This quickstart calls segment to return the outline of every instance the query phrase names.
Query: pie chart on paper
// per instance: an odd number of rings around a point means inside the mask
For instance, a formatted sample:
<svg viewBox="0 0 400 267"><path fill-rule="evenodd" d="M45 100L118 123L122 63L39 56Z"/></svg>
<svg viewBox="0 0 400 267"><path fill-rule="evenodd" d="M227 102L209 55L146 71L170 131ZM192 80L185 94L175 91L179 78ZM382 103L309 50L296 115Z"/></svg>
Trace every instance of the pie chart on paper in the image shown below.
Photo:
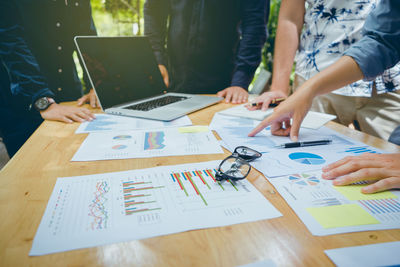
<svg viewBox="0 0 400 267"><path fill-rule="evenodd" d="M322 164L326 162L324 158L316 154L304 152L296 152L289 154L289 158L292 160L301 164L312 165L318 165Z"/></svg>

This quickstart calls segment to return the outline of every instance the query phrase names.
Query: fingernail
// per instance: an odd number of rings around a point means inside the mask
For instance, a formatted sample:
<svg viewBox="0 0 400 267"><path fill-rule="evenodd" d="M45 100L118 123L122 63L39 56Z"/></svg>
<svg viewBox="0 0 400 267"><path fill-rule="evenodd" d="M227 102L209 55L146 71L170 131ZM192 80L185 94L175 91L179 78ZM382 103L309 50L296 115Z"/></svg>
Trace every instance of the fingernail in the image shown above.
<svg viewBox="0 0 400 267"><path fill-rule="evenodd" d="M333 183L335 185L339 185L339 186L344 184L344 181L340 179L336 179L338 180L334 180Z"/></svg>
<svg viewBox="0 0 400 267"><path fill-rule="evenodd" d="M373 187L371 186L368 186L364 187L361 189L362 193L372 193L373 191Z"/></svg>

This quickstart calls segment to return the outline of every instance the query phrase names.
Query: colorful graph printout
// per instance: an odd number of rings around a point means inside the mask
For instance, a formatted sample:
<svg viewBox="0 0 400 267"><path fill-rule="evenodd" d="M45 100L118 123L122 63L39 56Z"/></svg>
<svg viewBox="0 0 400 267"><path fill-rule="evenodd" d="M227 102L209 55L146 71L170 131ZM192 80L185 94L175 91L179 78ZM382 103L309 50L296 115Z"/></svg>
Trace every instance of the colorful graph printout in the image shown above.
<svg viewBox="0 0 400 267"><path fill-rule="evenodd" d="M211 131L191 132L180 132L178 128L167 128L156 131L144 131L142 130L116 133L112 132L96 133L89 134L73 157L71 161L85 161L108 160L118 159L139 158L159 157L166 156L175 156L224 153L221 146Z"/></svg>
<svg viewBox="0 0 400 267"><path fill-rule="evenodd" d="M146 132L145 135L144 150L148 150L161 149L165 147L164 142L165 133L164 135L164 132L159 131L161 132Z"/></svg>
<svg viewBox="0 0 400 267"><path fill-rule="evenodd" d="M30 255L39 255L133 240L169 234L196 229L223 226L278 217L282 215L246 180L235 183L216 181L214 175L219 161L181 165L156 167L148 169L74 177L58 178L54 189L35 237Z"/></svg>
<svg viewBox="0 0 400 267"><path fill-rule="evenodd" d="M321 178L321 170L271 178L269 180L305 224L312 234L317 235L327 235L351 232L399 228L400 216L400 192L395 190L376 194L362 194L360 190L365 184L336 187L332 185L332 181Z"/></svg>

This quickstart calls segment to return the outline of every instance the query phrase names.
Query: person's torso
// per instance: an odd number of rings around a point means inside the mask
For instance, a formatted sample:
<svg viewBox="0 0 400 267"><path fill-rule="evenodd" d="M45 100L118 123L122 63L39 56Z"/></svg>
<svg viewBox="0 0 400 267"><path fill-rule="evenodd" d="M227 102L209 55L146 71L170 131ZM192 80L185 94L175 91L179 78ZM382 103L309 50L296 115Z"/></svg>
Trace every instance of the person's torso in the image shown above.
<svg viewBox="0 0 400 267"><path fill-rule="evenodd" d="M16 0L21 16L27 42L31 49L39 64L41 71L45 76L49 84L50 89L55 93L57 101L70 101L75 100L82 95L82 86L77 74L75 64L72 56L75 49L73 40L76 35L91 35L94 33L90 31L91 21L91 10L90 1L86 0Z"/></svg>
<svg viewBox="0 0 400 267"><path fill-rule="evenodd" d="M223 86L229 86L232 76L236 51L239 39L239 35L238 30L241 19L241 0L195 0L191 1L183 0L170 0L171 9L170 14L168 41L168 51L172 80L176 90L197 93L214 93L225 88L216 88Z"/></svg>
<svg viewBox="0 0 400 267"><path fill-rule="evenodd" d="M376 6L380 0L367 0L363 1L351 0L336 0L332 1L320 0L306 0L306 10L304 18L304 27L300 39L300 43L298 52L296 56L296 73L306 79L310 78L319 72L336 62L348 48L362 38L362 29L365 21L368 15ZM400 89L400 65L396 65L375 80L377 92L382 93L393 90ZM359 81L335 91L337 94L353 96L371 96L374 82Z"/></svg>

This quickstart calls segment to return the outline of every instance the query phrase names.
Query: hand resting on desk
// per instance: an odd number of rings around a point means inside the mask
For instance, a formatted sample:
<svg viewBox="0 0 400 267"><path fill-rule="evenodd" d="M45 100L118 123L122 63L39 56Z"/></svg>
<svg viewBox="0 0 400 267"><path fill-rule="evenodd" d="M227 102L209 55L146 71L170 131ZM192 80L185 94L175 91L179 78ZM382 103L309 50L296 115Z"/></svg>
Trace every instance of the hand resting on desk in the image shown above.
<svg viewBox="0 0 400 267"><path fill-rule="evenodd" d="M400 188L400 153L390 154L374 154L366 153L359 156L350 156L324 167L322 177L329 180L334 179L333 184L336 186L346 185L365 180L373 183L361 189L363 193L373 193L390 189Z"/></svg>
<svg viewBox="0 0 400 267"><path fill-rule="evenodd" d="M225 97L225 101L226 103L230 103L237 104L246 103L248 99L248 94L247 90L243 89L242 87L236 86L231 86L217 93L217 96L221 97Z"/></svg>
<svg viewBox="0 0 400 267"><path fill-rule="evenodd" d="M59 121L67 123L78 122L84 122L85 120L90 121L94 119L95 117L88 109L80 107L66 106L55 103L49 106L46 110L40 112L41 115L43 119L48 120Z"/></svg>

